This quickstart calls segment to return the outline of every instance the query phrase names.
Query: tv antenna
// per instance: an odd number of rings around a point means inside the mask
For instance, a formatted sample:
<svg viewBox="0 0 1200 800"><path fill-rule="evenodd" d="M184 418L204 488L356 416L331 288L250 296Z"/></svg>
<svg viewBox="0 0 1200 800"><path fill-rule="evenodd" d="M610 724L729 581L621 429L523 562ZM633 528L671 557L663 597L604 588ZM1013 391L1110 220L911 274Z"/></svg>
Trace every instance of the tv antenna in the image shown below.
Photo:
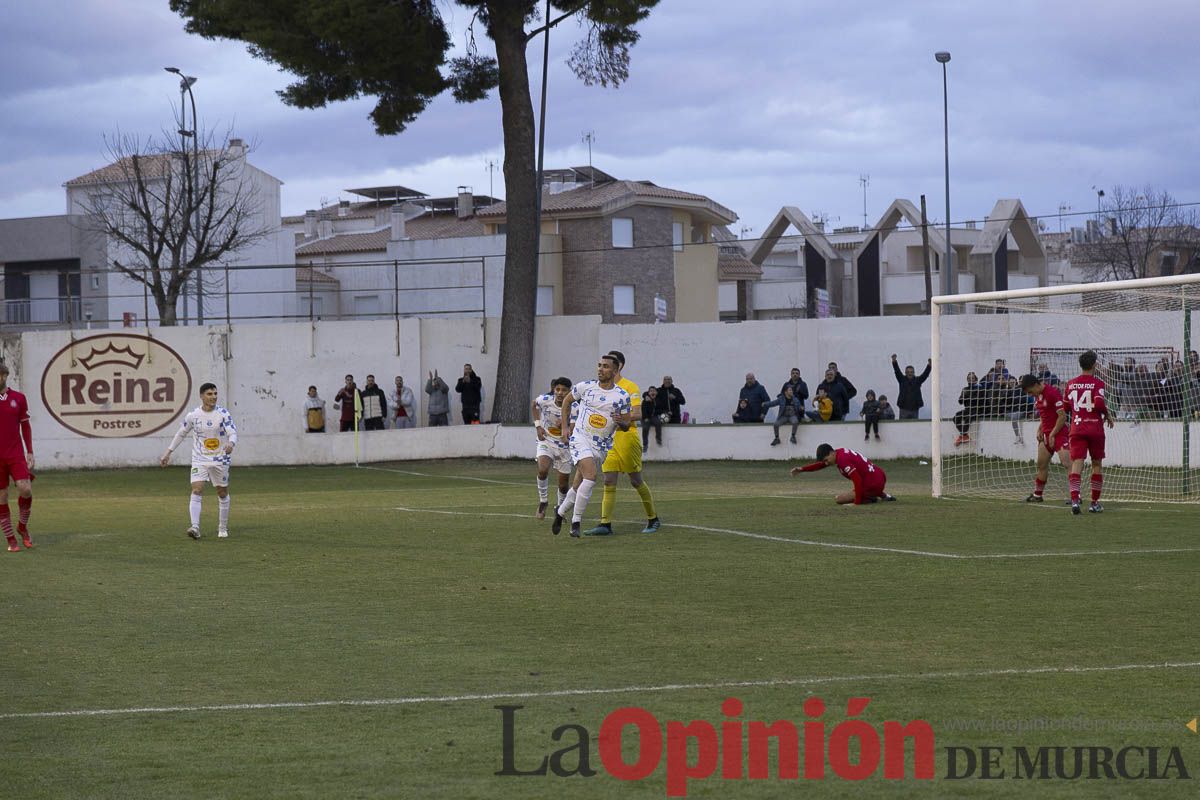
<svg viewBox="0 0 1200 800"><path fill-rule="evenodd" d="M494 174L497 169L497 165L495 159L488 159L486 163L486 168L489 174L489 203L494 199Z"/></svg>
<svg viewBox="0 0 1200 800"><path fill-rule="evenodd" d="M592 146L595 141L595 131L585 131L582 135L582 141L587 144L588 152L589 180L589 185L594 187L594 175L592 172L593 163L592 162Z"/></svg>
<svg viewBox="0 0 1200 800"><path fill-rule="evenodd" d="M861 184L863 193L863 229L864 231L868 228L867 204L867 188L869 184L870 178L869 174L861 174L859 177L859 183Z"/></svg>

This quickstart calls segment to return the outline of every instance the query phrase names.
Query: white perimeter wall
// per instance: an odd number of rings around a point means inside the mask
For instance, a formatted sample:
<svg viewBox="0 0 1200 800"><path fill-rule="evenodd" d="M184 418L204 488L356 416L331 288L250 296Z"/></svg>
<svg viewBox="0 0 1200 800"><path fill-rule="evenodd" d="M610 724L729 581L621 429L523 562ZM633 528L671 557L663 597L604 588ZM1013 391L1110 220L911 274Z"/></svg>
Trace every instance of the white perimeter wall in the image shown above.
<svg viewBox="0 0 1200 800"><path fill-rule="evenodd" d="M598 317L538 317L536 355L530 394L542 391L560 374L576 380L593 377L597 356L614 348L624 351L628 360L627 376L645 388L669 373L688 399L687 409L702 425L667 428L662 450L651 445L650 460L807 458L821 440L850 447L862 443L857 411L867 388L896 398L889 354L922 369L929 354L929 318L905 317L647 325L601 325ZM427 423L425 379L436 368L451 387L451 428L363 434L360 447L362 461L447 457L532 455L528 428L461 425L460 405L452 387L468 362L485 381L483 420L490 417L499 348L499 321L459 318L246 325L206 328L153 328L154 335L177 351L190 366L194 392L203 381L215 381L242 434L238 464L346 463L354 460L353 435L303 433L302 401L309 383L330 403L347 372L361 383L369 371L387 389L398 374L415 390L419 423ZM14 370L9 382L29 396L38 461L44 467L95 467L154 463L174 429L139 439L92 439L76 435L56 422L45 409L40 390L41 373L51 357L69 341L67 331L44 331L0 339L0 353ZM834 360L857 386L851 423L802 426L799 446L769 447L770 427L709 425L730 420L746 371L754 372L773 397L796 365L813 392L827 362ZM944 392L948 415L953 413L962 373L969 368L982 374L996 357L1006 357L1014 367L1047 333L1009 339L997 331L948 339L943 352L951 372ZM929 456L930 436L927 422L883 423L884 442L862 445L873 458ZM1153 424L1164 435L1162 461L1174 464L1179 442L1174 425ZM1074 344L1059 325L1052 343L1064 347ZM329 428L336 429L337 413L328 408ZM1139 329L1152 339L1161 335L1152 327ZM932 382L925 384L926 419ZM1135 344L1172 344L1155 340Z"/></svg>

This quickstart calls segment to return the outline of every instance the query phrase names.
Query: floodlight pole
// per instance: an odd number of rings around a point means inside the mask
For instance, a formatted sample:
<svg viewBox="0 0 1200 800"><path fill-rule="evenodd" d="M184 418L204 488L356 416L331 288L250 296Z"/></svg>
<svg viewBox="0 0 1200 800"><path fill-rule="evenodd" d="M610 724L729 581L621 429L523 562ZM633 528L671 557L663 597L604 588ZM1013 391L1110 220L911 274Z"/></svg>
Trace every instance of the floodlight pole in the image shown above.
<svg viewBox="0 0 1200 800"><path fill-rule="evenodd" d="M946 51L935 52L935 60L943 66L944 132L945 160L945 169L946 241L945 263L943 269L943 294L949 295L954 293L954 285L951 241L950 192L949 168L948 131L948 85L946 64L951 60L951 54Z"/></svg>

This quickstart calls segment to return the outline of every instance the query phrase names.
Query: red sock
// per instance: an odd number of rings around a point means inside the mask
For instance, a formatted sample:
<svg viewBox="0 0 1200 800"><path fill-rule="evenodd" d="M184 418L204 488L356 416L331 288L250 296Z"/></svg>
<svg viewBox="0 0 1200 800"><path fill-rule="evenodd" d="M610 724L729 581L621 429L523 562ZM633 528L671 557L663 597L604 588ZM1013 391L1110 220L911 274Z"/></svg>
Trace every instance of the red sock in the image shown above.
<svg viewBox="0 0 1200 800"><path fill-rule="evenodd" d="M1098 502L1101 496L1103 477L1102 475L1093 475L1091 478L1091 501L1094 503Z"/></svg>
<svg viewBox="0 0 1200 800"><path fill-rule="evenodd" d="M2 530L5 536L11 543L15 543L15 538L11 520L11 513L8 504L0 505L0 530Z"/></svg>
<svg viewBox="0 0 1200 800"><path fill-rule="evenodd" d="M1070 473L1069 478L1070 494L1072 503L1076 503L1080 502L1081 484L1081 475L1077 473Z"/></svg>
<svg viewBox="0 0 1200 800"><path fill-rule="evenodd" d="M19 517L19 527L24 528L28 523L30 517L32 502L32 496L28 497L18 497Z"/></svg>
<svg viewBox="0 0 1200 800"><path fill-rule="evenodd" d="M1046 481L1035 478L1034 487L1033 495L1039 497L1043 496Z"/></svg>

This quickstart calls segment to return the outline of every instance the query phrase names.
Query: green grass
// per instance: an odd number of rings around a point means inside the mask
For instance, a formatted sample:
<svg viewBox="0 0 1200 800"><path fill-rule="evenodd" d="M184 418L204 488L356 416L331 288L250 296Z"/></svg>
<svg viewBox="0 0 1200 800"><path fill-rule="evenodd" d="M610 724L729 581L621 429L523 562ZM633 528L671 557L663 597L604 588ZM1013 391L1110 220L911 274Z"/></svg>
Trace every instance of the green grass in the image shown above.
<svg viewBox="0 0 1200 800"><path fill-rule="evenodd" d="M829 498L849 485L831 470L790 479L784 465L716 462L647 465L664 529L641 536L642 508L626 483L618 490L617 537L573 540L532 519L536 499L530 463L445 461L348 468L235 468L230 540L215 539L216 495L206 494L203 539L186 539L186 478L182 469L46 473L36 483L33 550L0 558L0 600L5 622L0 648L0 795L25 798L664 797L664 767L643 782L621 783L602 772L595 739L604 716L620 706L641 705L661 719L721 721L720 702L732 695L745 701L744 720L805 720L801 703L814 693L826 700L828 730L843 719L847 697L871 697L866 721L926 719L934 726L938 749L936 781L693 781L690 797L854 796L1001 796L1018 792L1049 797L1193 796L1192 781L945 781L945 747L991 745L1179 746L1190 773L1200 772L1200 738L1183 727L1200 709L1200 668L1028 673L1040 667L1094 667L1200 661L1197 632L1199 552L1116 552L1200 547L1195 506L1112 505L1103 516L1072 517L1063 506L930 499L928 468L909 461L884 464L899 503L840 509ZM550 732L570 722L590 730L593 778L501 777L501 702L526 706L517 716L517 765L527 769L557 747ZM206 711L196 706L441 697L529 692L541 697ZM803 540L961 556L1039 554L1028 558L952 558L755 539L680 524ZM179 707L180 711L61 717L12 717L22 712ZM722 687L557 695L551 692L711 683ZM1017 733L1003 728L1020 724L1049 728ZM738 681L795 682L732 688ZM597 490L587 519L600 511Z"/></svg>

